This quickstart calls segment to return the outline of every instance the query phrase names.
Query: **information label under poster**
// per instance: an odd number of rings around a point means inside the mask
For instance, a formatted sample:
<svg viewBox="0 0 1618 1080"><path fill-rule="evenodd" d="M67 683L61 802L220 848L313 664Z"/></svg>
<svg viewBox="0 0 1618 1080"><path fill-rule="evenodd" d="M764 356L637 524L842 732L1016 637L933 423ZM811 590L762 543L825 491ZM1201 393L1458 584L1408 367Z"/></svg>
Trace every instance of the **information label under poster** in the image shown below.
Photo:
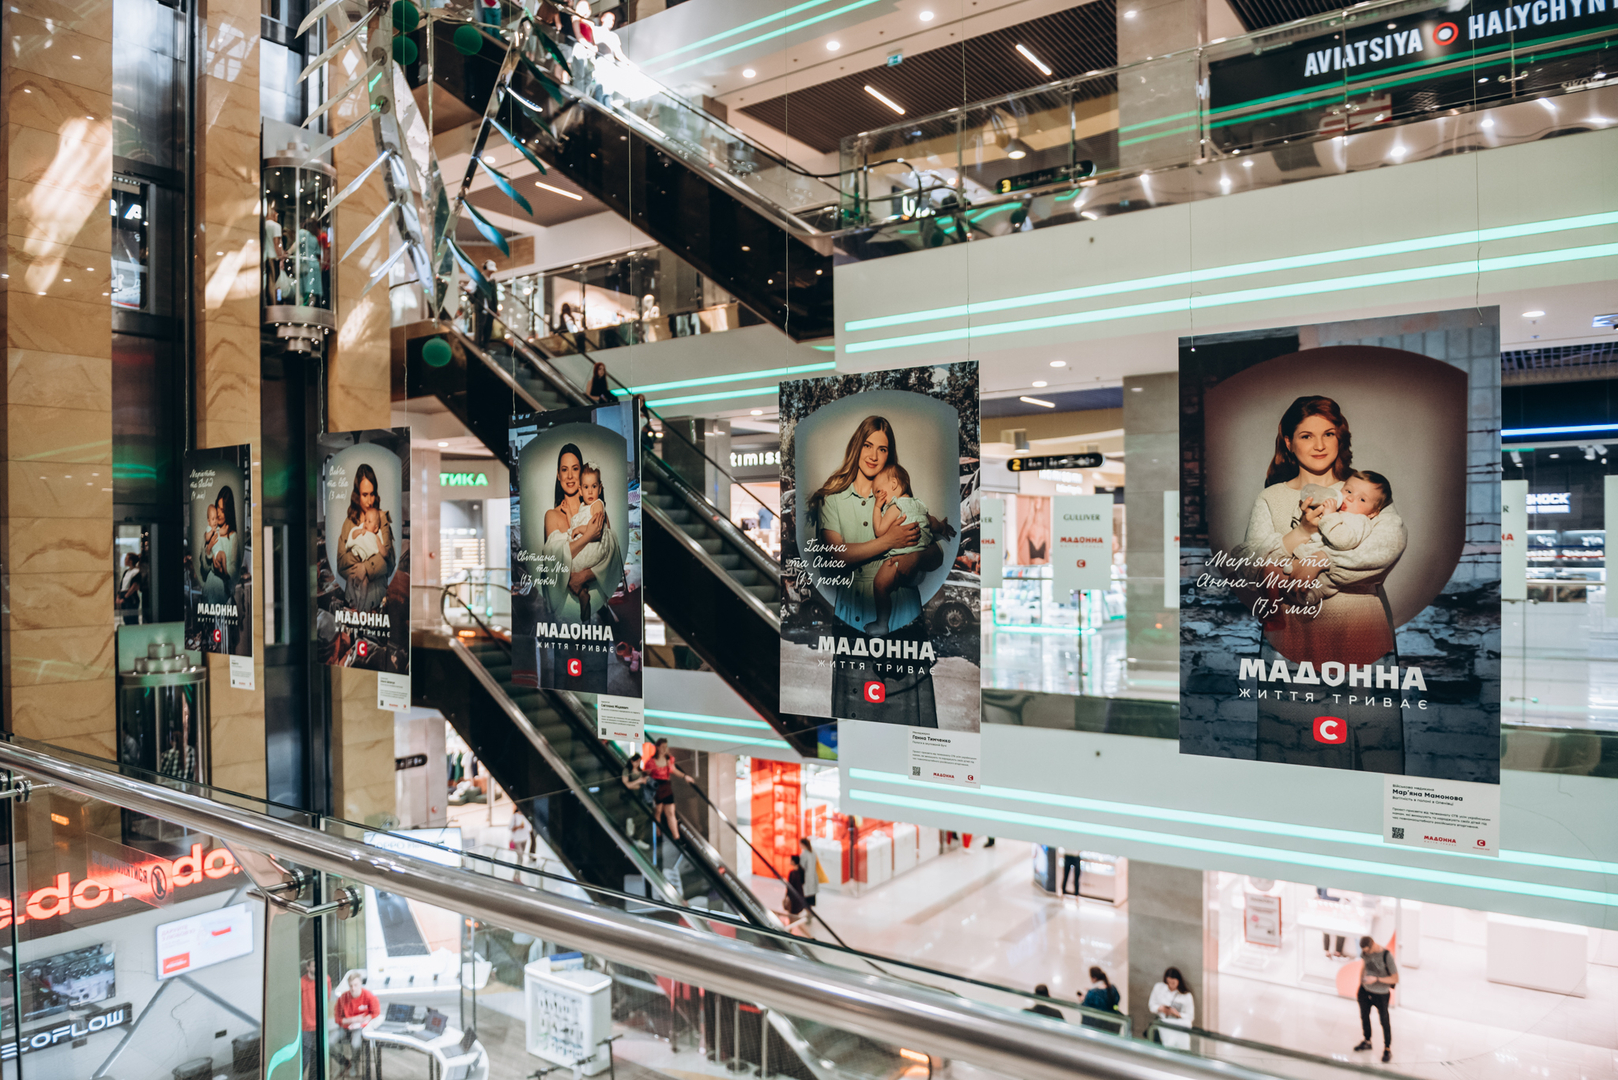
<svg viewBox="0 0 1618 1080"><path fill-rule="evenodd" d="M402 675L409 674L410 648L409 485L410 428L394 428L318 435L315 446L321 479L316 536L318 575L316 587L314 631L319 655L329 665L361 668Z"/></svg>
<svg viewBox="0 0 1618 1080"><path fill-rule="evenodd" d="M1053 498L1053 528L1052 587L1057 602L1066 603L1072 593L1084 590L1105 590L1110 587L1113 544L1113 497L1109 495L1058 495Z"/></svg>
<svg viewBox="0 0 1618 1080"><path fill-rule="evenodd" d="M400 712L407 711L412 707L411 696L411 678L408 674L400 675L383 672L378 672L378 690L377 707L384 710Z"/></svg>
<svg viewBox="0 0 1618 1080"><path fill-rule="evenodd" d="M980 719L978 365L967 363L834 376L781 383L783 599L781 625L781 709L801 715L977 733Z"/></svg>
<svg viewBox="0 0 1618 1080"><path fill-rule="evenodd" d="M1473 783L1432 778L1389 777L1384 777L1384 841L1394 845L1448 849L1481 855L1498 856L1500 809L1500 791L1498 783Z"/></svg>
<svg viewBox="0 0 1618 1080"><path fill-rule="evenodd" d="M184 458L187 493L186 509L185 640L187 649L247 658L248 686L251 690L252 622L252 496L250 484L251 449L245 445L187 451ZM120 570L119 588L121 604L131 588L140 589L140 565L129 556ZM232 686L237 686L235 663L231 664Z"/></svg>
<svg viewBox="0 0 1618 1080"><path fill-rule="evenodd" d="M597 698L597 734L598 738L631 741L644 741L644 702L642 698L602 694Z"/></svg>
<svg viewBox="0 0 1618 1080"><path fill-rule="evenodd" d="M1182 340L1180 353L1182 534L1181 752L1493 784L1499 781L1501 557L1485 543L1468 544L1469 531L1493 533L1499 522L1499 335L1497 310L1471 309L1251 333Z"/></svg>
<svg viewBox="0 0 1618 1080"><path fill-rule="evenodd" d="M907 756L908 775L913 779L972 788L981 787L981 733L976 731L948 731L916 727L908 731Z"/></svg>
<svg viewBox="0 0 1618 1080"><path fill-rule="evenodd" d="M614 405L550 411L519 420L511 429L511 508L513 679L517 684L639 700L643 697L641 666L643 619L639 447L633 401L624 400Z"/></svg>
<svg viewBox="0 0 1618 1080"><path fill-rule="evenodd" d="M982 587L988 589L1002 588L1004 551L1004 530L1006 499L999 497L983 496L980 502L981 507L980 530Z"/></svg>

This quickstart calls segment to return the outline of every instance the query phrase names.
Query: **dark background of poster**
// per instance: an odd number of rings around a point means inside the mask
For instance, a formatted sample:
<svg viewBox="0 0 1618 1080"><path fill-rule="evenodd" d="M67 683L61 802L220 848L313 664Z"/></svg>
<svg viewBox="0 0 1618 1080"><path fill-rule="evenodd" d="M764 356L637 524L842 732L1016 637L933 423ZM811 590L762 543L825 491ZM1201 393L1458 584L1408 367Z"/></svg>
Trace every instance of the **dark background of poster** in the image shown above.
<svg viewBox="0 0 1618 1080"><path fill-rule="evenodd" d="M394 428L318 435L315 455L320 464L321 498L317 499L315 529L318 573L316 584L314 626L317 654L323 663L403 674L409 674L410 630L410 428ZM369 451L358 459L387 453L397 464L397 491L389 492L389 478L379 472L379 506L391 515L396 561L381 608L389 617L388 629L338 628L334 613L348 607L345 583L336 571L340 548L333 548L348 509L354 474L352 466L341 484L328 491L327 477L336 456L355 446L366 446ZM358 642L366 641L365 655L361 657Z"/></svg>
<svg viewBox="0 0 1618 1080"><path fill-rule="evenodd" d="M1435 600L1396 630L1400 666L1421 666L1428 688L1429 710L1412 712L1405 725L1405 775L1494 783L1499 779L1500 733L1499 381L1500 367L1498 313L1492 308L1375 319L1182 340L1180 352L1181 468L1181 675L1180 746L1181 753L1252 759L1256 756L1256 703L1236 697L1239 658L1259 656L1262 628L1243 603L1225 591L1197 588L1194 583L1210 553L1204 406L1208 388L1262 362L1294 351L1337 345L1368 345L1419 353L1468 372L1470 415L1465 468L1465 552ZM1390 472L1398 505L1398 478Z"/></svg>
<svg viewBox="0 0 1618 1080"><path fill-rule="evenodd" d="M185 642L188 649L249 657L253 655L252 631L253 545L255 526L252 510L254 499L250 480L251 446L243 445L193 450L184 454L182 470L185 498L185 571L183 583L185 602ZM197 606L203 602L203 583L197 569L207 528L206 506L217 499L222 486L232 488L239 546L237 574L229 601L237 606L237 619L197 615ZM194 472L212 470L216 473L211 488L193 498L191 480ZM226 641L216 647L211 637L215 627L226 630Z"/></svg>

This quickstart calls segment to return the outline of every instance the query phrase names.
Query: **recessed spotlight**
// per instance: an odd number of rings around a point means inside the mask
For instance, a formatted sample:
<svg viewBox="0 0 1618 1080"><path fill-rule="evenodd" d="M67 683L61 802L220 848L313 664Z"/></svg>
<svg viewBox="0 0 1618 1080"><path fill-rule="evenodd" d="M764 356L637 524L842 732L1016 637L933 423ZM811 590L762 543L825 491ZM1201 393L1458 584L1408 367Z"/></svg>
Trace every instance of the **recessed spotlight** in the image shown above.
<svg viewBox="0 0 1618 1080"><path fill-rule="evenodd" d="M1136 11L1132 9L1124 11L1124 17L1127 19L1132 19L1136 17Z"/></svg>
<svg viewBox="0 0 1618 1080"><path fill-rule="evenodd" d="M438 444L439 448L446 448L450 445L447 441L439 441Z"/></svg>
<svg viewBox="0 0 1618 1080"><path fill-rule="evenodd" d="M567 191L539 181L535 181L535 186L569 198L576 201L582 201L583 196L579 194Z"/></svg>
<svg viewBox="0 0 1618 1080"><path fill-rule="evenodd" d="M1048 382L1045 380L1034 380L1031 385L1036 388L1042 388L1048 386Z"/></svg>
<svg viewBox="0 0 1618 1080"><path fill-rule="evenodd" d="M744 252L750 252L751 250L750 245L741 245L740 250Z"/></svg>
<svg viewBox="0 0 1618 1080"><path fill-rule="evenodd" d="M1144 387L1137 385L1130 388L1132 392L1143 392Z"/></svg>
<svg viewBox="0 0 1618 1080"><path fill-rule="evenodd" d="M1047 408L1055 408L1056 404L1053 402L1029 396L1020 396L1019 400L1026 403Z"/></svg>
<svg viewBox="0 0 1618 1080"><path fill-rule="evenodd" d="M742 73L743 77L749 79L756 77L756 70L751 68L745 68Z"/></svg>
<svg viewBox="0 0 1618 1080"><path fill-rule="evenodd" d="M754 416L760 416L763 414L763 410L759 409L753 409L750 414Z"/></svg>
<svg viewBox="0 0 1618 1080"><path fill-rule="evenodd" d="M1484 129L1491 129L1495 126L1493 118L1486 117L1480 121L1479 126Z"/></svg>
<svg viewBox="0 0 1618 1080"><path fill-rule="evenodd" d="M75 60L79 60L83 58L78 54L71 54L71 58Z"/></svg>
<svg viewBox="0 0 1618 1080"><path fill-rule="evenodd" d="M1063 360L1052 360L1049 365L1053 368L1065 368L1067 365L1067 361Z"/></svg>
<svg viewBox="0 0 1618 1080"><path fill-rule="evenodd" d="M1530 310L1522 313L1522 317L1532 319L1542 317L1546 314L1544 310Z"/></svg>
<svg viewBox="0 0 1618 1080"><path fill-rule="evenodd" d="M831 40L826 43L826 49L831 52L835 52L839 50L841 46L839 41L835 40Z"/></svg>
<svg viewBox="0 0 1618 1080"><path fill-rule="evenodd" d="M1020 43L1014 47L1018 52L1046 76L1048 77L1053 74L1053 70L1037 57L1024 45Z"/></svg>
<svg viewBox="0 0 1618 1080"><path fill-rule="evenodd" d="M1242 166L1245 168L1252 168L1254 164L1253 160L1250 159L1242 162Z"/></svg>
<svg viewBox="0 0 1618 1080"><path fill-rule="evenodd" d="M896 102L868 84L864 86L864 91L876 98L895 112L901 115L905 115L905 109Z"/></svg>
<svg viewBox="0 0 1618 1080"><path fill-rule="evenodd" d="M925 10L919 13L919 19L923 22L931 22L935 16L933 12L929 10Z"/></svg>

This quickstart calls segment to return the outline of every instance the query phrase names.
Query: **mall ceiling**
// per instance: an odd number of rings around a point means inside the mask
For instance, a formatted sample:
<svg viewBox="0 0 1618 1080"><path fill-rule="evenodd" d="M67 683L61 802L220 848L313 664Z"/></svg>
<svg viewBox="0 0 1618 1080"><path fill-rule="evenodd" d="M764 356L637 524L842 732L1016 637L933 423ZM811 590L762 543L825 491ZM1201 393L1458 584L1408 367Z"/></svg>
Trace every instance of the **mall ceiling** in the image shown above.
<svg viewBox="0 0 1618 1080"><path fill-rule="evenodd" d="M1116 0L1096 1L925 52L905 56L898 66L867 69L741 108L742 112L823 152L835 152L844 136L890 125L901 118L863 89L867 84L899 103L910 117L922 117L1116 64ZM1047 78L1015 49L1022 43L1054 72Z"/></svg>
<svg viewBox="0 0 1618 1080"><path fill-rule="evenodd" d="M1618 377L1618 341L1607 341L1599 343L1512 351L1502 353L1502 381L1504 385L1522 385L1538 383L1567 382Z"/></svg>
<svg viewBox="0 0 1618 1080"><path fill-rule="evenodd" d="M1341 0L1228 0L1230 6L1245 28L1250 32L1329 12L1342 10L1347 5Z"/></svg>

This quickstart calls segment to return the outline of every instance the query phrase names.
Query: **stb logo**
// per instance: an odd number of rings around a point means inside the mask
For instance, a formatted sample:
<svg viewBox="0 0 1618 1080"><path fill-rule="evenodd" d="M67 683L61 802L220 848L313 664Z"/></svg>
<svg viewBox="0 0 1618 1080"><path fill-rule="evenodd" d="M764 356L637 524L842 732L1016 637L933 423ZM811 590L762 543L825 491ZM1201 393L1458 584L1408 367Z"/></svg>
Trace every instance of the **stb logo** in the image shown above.
<svg viewBox="0 0 1618 1080"><path fill-rule="evenodd" d="M1315 741L1328 744L1341 744L1347 742L1347 725L1345 720L1335 717L1323 716L1315 718L1313 732Z"/></svg>
<svg viewBox="0 0 1618 1080"><path fill-rule="evenodd" d="M363 639L357 643L357 656L361 659L368 657L369 651L369 643Z"/></svg>
<svg viewBox="0 0 1618 1080"><path fill-rule="evenodd" d="M885 703L885 684L879 681L868 681L864 686L864 699L870 703Z"/></svg>
<svg viewBox="0 0 1618 1080"><path fill-rule="evenodd" d="M219 644L222 643L222 630L216 628L212 633L212 639L215 644Z"/></svg>
<svg viewBox="0 0 1618 1080"><path fill-rule="evenodd" d="M571 658L567 660L566 669L568 676L573 677L578 677L582 675L582 660L578 658Z"/></svg>

